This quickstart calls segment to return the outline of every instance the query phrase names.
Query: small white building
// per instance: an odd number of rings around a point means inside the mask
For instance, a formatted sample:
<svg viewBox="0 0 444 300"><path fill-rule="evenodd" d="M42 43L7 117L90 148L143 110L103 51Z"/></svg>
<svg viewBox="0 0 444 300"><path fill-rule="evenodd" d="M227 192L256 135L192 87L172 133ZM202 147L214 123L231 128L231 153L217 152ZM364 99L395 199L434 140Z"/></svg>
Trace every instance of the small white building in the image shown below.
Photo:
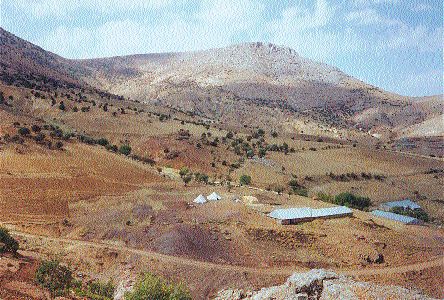
<svg viewBox="0 0 444 300"><path fill-rule="evenodd" d="M193 200L193 202L198 204L202 204L207 202L207 199L201 194Z"/></svg>
<svg viewBox="0 0 444 300"><path fill-rule="evenodd" d="M213 193L207 196L207 200L212 201L217 201L222 199L222 197L215 192L213 192Z"/></svg>

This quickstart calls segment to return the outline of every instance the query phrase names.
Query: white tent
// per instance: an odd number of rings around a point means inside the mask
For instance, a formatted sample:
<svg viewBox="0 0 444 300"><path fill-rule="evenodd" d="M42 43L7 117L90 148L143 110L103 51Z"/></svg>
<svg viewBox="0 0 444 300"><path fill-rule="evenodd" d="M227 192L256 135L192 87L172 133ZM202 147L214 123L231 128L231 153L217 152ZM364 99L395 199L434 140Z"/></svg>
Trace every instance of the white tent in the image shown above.
<svg viewBox="0 0 444 300"><path fill-rule="evenodd" d="M221 200L222 199L220 195L219 195L215 192L214 192L208 196L207 197L208 200L213 201Z"/></svg>
<svg viewBox="0 0 444 300"><path fill-rule="evenodd" d="M201 194L192 201L195 203L202 204L208 201L207 200L207 199Z"/></svg>

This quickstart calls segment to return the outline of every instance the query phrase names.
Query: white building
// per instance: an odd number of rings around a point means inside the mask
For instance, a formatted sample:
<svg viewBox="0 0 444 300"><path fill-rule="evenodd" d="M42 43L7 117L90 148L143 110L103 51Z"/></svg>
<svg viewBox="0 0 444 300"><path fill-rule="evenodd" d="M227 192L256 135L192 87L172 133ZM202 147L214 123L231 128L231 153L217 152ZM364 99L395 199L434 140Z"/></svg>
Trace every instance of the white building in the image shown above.
<svg viewBox="0 0 444 300"><path fill-rule="evenodd" d="M352 211L350 208L343 206L338 206L336 207L325 208L315 209L306 207L298 208L276 209L269 213L268 216L277 220L279 223L284 225L293 224L309 221L311 221L317 218L331 218L348 216L352 215Z"/></svg>

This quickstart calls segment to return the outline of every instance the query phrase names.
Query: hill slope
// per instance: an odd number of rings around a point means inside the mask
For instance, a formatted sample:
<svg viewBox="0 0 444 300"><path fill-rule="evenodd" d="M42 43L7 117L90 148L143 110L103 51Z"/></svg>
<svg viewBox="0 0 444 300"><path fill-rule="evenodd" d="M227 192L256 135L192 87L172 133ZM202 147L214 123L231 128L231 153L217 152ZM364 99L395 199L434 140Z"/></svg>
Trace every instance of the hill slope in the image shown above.
<svg viewBox="0 0 444 300"><path fill-rule="evenodd" d="M68 60L46 51L1 29L1 80L6 84L23 86L38 89L42 82L47 86L71 85L101 90L129 97L134 100L171 107L204 117L235 127L251 126L256 127L270 127L275 129L325 135L348 136L370 131L387 136L392 132L402 134L405 129L422 123L429 124L442 113L443 105L438 97L423 101L390 93L364 83L331 66L309 60L298 55L294 50L263 43L246 43L218 49L181 53L150 54L85 60ZM426 132L441 136L442 128L431 128ZM29 84L29 76L34 83Z"/></svg>
<svg viewBox="0 0 444 300"><path fill-rule="evenodd" d="M423 122L438 115L442 107L439 103L439 99L432 99L434 109L423 109L424 105L418 105L414 99L389 93L364 83L342 72L336 68L301 57L294 50L270 44L256 43L247 43L224 48L193 52L140 55L77 61L94 75L84 77L86 81L115 93L119 93L141 101L155 102L218 119L224 122L234 123L241 119L248 123L258 126L265 124L275 125L289 119L290 130L296 129L291 119L296 118L310 119L319 124L341 128L360 127L366 130L383 131L395 128L402 128ZM268 122L274 118L276 122ZM249 118L249 114L255 117Z"/></svg>

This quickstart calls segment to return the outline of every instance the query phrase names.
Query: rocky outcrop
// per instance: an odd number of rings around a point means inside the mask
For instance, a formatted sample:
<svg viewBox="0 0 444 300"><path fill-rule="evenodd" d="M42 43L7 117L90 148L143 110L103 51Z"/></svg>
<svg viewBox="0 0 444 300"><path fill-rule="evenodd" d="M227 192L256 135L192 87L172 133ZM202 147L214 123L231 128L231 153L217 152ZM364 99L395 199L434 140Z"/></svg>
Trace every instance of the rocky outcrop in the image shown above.
<svg viewBox="0 0 444 300"><path fill-rule="evenodd" d="M357 282L348 277L336 274L334 272L321 269L314 269L304 273L295 273L288 278L286 282L282 285L263 288L258 291L246 291L238 289L229 289L221 291L216 296L215 300L308 300L330 300L345 299L345 300L358 299L431 299L417 291L395 286L383 286L365 282Z"/></svg>

